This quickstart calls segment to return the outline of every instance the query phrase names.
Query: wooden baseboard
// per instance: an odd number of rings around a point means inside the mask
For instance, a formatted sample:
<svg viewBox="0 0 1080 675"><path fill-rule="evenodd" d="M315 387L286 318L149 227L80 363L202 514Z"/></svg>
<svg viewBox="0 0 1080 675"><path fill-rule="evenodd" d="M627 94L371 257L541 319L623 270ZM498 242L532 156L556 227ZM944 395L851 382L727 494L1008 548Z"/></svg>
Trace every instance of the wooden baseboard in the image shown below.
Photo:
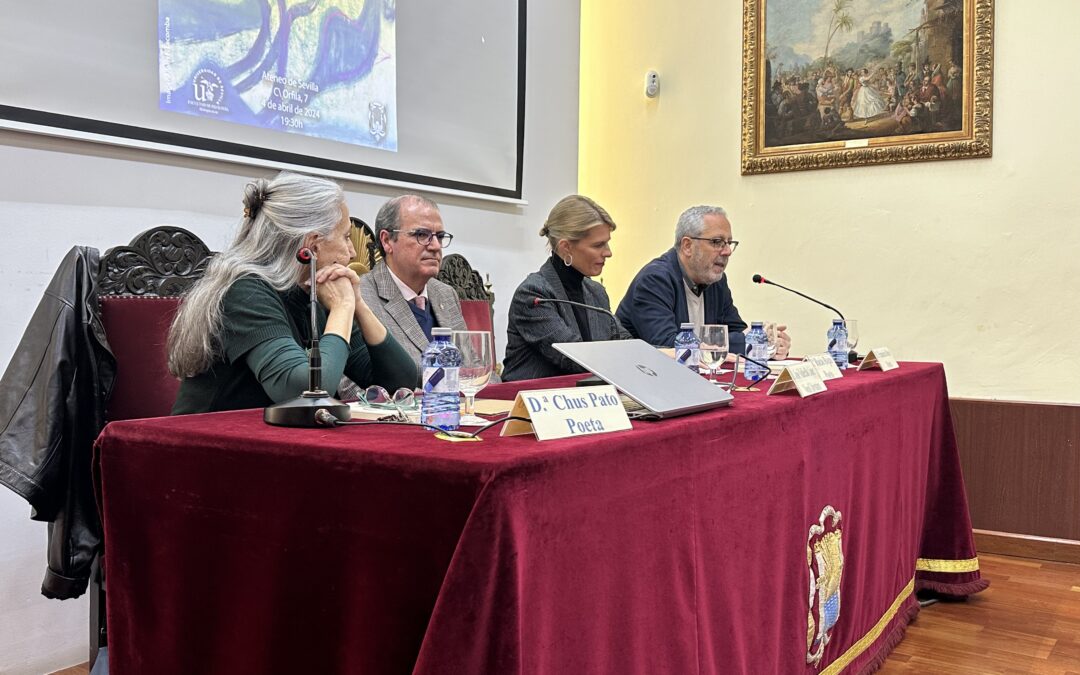
<svg viewBox="0 0 1080 675"><path fill-rule="evenodd" d="M1042 537L1012 533L975 529L974 534L976 549L978 553L1006 555L1050 561L1080 564L1080 541Z"/></svg>
<svg viewBox="0 0 1080 675"><path fill-rule="evenodd" d="M958 451L963 471L972 526L980 530L1080 542L1080 405L978 400L953 398L951 402Z"/></svg>

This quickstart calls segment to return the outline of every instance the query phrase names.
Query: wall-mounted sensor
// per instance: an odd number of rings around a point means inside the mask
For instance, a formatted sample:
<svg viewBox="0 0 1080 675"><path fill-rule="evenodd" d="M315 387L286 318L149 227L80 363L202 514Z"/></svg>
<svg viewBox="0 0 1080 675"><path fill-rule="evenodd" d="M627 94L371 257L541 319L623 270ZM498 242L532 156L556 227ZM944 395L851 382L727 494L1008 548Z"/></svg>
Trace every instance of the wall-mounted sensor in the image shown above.
<svg viewBox="0 0 1080 675"><path fill-rule="evenodd" d="M645 79L645 95L650 98L654 98L658 96L660 87L659 75L656 71L651 70L647 72Z"/></svg>

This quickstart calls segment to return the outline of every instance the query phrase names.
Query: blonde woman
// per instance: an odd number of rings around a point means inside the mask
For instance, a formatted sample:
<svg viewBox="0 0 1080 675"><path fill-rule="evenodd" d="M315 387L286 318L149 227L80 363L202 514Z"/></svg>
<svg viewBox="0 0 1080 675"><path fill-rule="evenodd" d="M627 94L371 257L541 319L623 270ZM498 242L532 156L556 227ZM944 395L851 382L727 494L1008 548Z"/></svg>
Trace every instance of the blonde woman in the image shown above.
<svg viewBox="0 0 1080 675"><path fill-rule="evenodd" d="M551 211L539 234L547 240L552 255L538 271L529 275L518 287L511 302L508 323L508 339L504 363L503 381L511 381L587 372L551 346L555 343L630 338L629 334L613 317L602 312L560 303L535 303L537 298L571 301L610 311L610 302L605 289L591 278L600 274L612 254L609 242L616 225L607 212L593 200L580 195L571 195L560 200Z"/></svg>

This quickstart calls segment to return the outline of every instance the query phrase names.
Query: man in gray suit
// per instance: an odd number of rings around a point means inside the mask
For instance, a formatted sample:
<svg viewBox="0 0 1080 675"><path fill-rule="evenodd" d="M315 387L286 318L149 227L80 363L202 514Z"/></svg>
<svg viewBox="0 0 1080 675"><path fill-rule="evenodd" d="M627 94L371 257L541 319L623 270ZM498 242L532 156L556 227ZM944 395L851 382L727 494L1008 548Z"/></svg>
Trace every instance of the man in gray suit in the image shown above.
<svg viewBox="0 0 1080 675"><path fill-rule="evenodd" d="M457 294L453 288L434 278L439 273L443 249L449 245L453 237L445 231L437 205L433 201L417 195L405 195L388 200L379 210L374 225L374 234L384 257L371 271L361 277L360 286L363 299L398 342L419 364L422 353L429 343L432 327L444 327L456 330L466 330Z"/></svg>

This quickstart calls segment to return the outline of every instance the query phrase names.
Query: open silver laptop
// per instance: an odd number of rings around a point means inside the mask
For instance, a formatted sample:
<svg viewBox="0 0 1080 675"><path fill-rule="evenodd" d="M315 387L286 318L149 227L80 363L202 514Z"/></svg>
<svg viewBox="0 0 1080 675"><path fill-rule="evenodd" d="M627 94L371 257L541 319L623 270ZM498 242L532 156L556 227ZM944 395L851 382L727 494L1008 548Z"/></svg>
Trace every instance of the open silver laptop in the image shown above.
<svg viewBox="0 0 1080 675"><path fill-rule="evenodd" d="M650 414L659 417L669 417L687 414L727 405L732 401L733 396L639 338L630 340L557 343L552 346L580 365L615 387L626 396L640 404Z"/></svg>

